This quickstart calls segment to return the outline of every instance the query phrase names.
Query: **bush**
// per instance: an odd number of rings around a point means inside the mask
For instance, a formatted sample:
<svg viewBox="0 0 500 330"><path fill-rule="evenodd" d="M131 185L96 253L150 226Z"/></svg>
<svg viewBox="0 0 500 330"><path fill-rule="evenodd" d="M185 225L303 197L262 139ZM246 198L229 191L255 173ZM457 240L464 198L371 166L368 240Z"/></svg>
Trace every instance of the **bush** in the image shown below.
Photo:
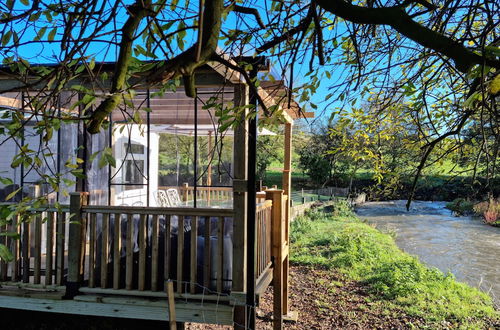
<svg viewBox="0 0 500 330"><path fill-rule="evenodd" d="M346 200L337 200L333 205L332 215L336 217L351 217L354 215L352 207L350 203Z"/></svg>
<svg viewBox="0 0 500 330"><path fill-rule="evenodd" d="M454 212L457 216L471 214L473 211L474 203L467 199L461 198L457 198L453 200L453 201L446 204L446 208L447 208Z"/></svg>
<svg viewBox="0 0 500 330"><path fill-rule="evenodd" d="M484 220L487 224L499 226L500 224L499 218L500 216L500 198L495 199L491 198L487 201L483 202L474 205L473 209L476 214L483 216Z"/></svg>

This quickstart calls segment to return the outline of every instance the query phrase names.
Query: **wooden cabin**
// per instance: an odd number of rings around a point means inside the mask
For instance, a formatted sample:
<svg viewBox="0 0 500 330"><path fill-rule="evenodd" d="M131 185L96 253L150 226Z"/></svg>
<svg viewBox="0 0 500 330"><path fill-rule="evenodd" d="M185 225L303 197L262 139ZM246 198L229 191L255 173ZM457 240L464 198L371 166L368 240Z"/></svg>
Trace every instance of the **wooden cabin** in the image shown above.
<svg viewBox="0 0 500 330"><path fill-rule="evenodd" d="M41 143L36 127L37 115L30 116L30 98L37 90L13 89L18 84L6 69L0 69L0 93L0 107L2 112L23 110L26 120L21 139L4 141L1 147L0 172L22 188L13 200L4 202L2 207L7 207L29 195L48 195L49 206L32 207L15 218L0 220L0 232L13 233L0 238L0 243L8 247L14 256L13 261L0 260L0 308L73 314L168 321L171 315L176 322L194 322L230 325L243 329L251 327L255 301L272 282L274 289L274 327L280 329L284 318L290 317L288 298L288 267L291 171L291 141L293 120L310 114L303 114L294 102L290 108L283 102L285 90L281 85L267 84L257 92L261 101L269 105L280 104L285 137L284 150L283 189L268 189L255 193L248 169L256 159L249 159L249 146L257 137L249 130L248 108L241 107L234 129L222 130L221 111L257 100L238 73L211 62L197 72L198 98L186 98L181 86L175 91L160 91L157 86L139 85L129 101L111 114L108 128L97 135L87 135L83 121L64 123L47 144ZM173 182L160 183L162 145L173 145L163 134L173 134L174 138L184 137L193 143L192 178ZM11 160L21 146L28 144L42 150L51 148L49 159L37 168L11 167ZM50 191L44 175L63 172L65 164L75 158L86 177L72 182L70 174L65 174L58 191ZM70 106L83 95L71 91L70 85L52 106L57 114L81 111L81 106L75 110ZM232 144L229 166L221 173L214 146L222 141ZM100 162L105 149L116 161L115 166ZM200 161L200 138L204 141L209 163ZM100 69L112 72L113 64L103 64ZM4 198L10 188L3 185ZM87 84L83 78L73 84ZM214 179L225 177L222 184ZM213 107L215 101L223 106Z"/></svg>

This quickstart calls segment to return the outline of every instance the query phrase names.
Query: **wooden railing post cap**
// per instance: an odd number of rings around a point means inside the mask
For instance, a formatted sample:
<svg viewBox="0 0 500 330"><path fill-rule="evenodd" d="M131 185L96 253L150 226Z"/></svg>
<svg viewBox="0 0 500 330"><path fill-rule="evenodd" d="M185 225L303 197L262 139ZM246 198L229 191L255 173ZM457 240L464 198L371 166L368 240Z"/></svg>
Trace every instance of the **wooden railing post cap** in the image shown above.
<svg viewBox="0 0 500 330"><path fill-rule="evenodd" d="M69 193L70 197L73 196L88 196L90 195L89 192L71 192Z"/></svg>
<svg viewBox="0 0 500 330"><path fill-rule="evenodd" d="M276 189L272 188L274 189L268 189L264 192L266 192L266 198L269 198L271 196L278 195L282 195L284 192L284 190L280 189Z"/></svg>

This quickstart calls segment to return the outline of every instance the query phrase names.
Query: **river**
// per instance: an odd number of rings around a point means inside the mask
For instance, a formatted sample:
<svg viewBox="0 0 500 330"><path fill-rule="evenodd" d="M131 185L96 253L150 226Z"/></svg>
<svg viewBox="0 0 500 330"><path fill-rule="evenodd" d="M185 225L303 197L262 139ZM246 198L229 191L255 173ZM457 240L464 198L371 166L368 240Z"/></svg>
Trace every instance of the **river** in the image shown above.
<svg viewBox="0 0 500 330"><path fill-rule="evenodd" d="M385 202L368 202L356 208L356 212L361 219L365 219L381 231L394 233L397 245L406 252L419 257L420 260L443 271L453 273L458 280L480 289L490 294L498 305L500 305L500 229L483 224L479 219L467 216L455 217L445 206L446 202L436 202L414 201L410 211L406 211L405 205L406 201L389 201Z"/></svg>

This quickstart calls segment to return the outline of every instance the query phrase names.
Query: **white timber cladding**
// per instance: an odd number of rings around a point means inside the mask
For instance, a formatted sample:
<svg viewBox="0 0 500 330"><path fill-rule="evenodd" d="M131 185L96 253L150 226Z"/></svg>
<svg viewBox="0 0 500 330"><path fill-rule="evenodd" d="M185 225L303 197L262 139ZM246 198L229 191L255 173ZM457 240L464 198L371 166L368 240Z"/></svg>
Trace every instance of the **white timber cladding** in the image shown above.
<svg viewBox="0 0 500 330"><path fill-rule="evenodd" d="M149 160L148 157L148 134L146 125L128 124L115 124L113 130L113 153L116 160L116 167L112 169L112 187L113 191L111 205L147 206L147 185L149 179L149 195L150 205L155 202L154 194L158 188L158 167L159 135L153 132L149 132ZM149 178L147 169L149 164Z"/></svg>
<svg viewBox="0 0 500 330"><path fill-rule="evenodd" d="M2 143L0 150L0 155L1 153L0 162L0 176L3 177L10 178L15 184L19 184L20 180L20 168L11 168L11 163L14 156L18 151L17 145L15 141L10 139ZM5 187L7 185L0 183L0 189ZM4 137L1 138L4 139Z"/></svg>

